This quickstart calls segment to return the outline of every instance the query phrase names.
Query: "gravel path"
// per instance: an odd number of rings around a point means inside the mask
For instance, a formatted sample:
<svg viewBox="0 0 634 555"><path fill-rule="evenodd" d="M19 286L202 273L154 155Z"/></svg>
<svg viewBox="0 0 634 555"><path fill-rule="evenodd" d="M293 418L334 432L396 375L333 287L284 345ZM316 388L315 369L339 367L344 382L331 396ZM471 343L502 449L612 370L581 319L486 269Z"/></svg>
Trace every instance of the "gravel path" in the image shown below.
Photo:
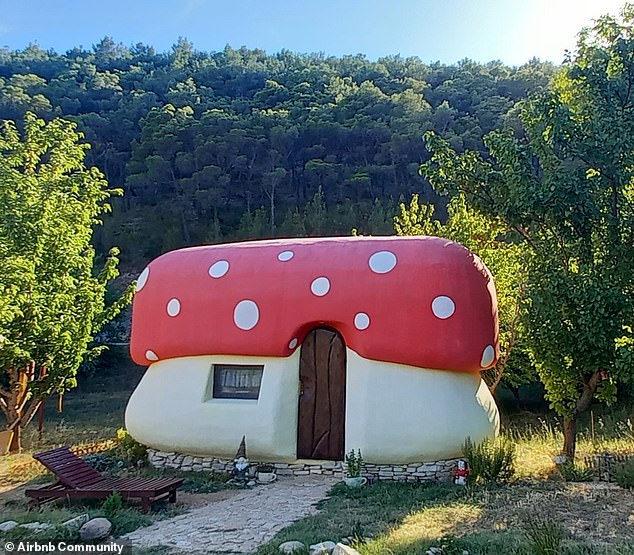
<svg viewBox="0 0 634 555"><path fill-rule="evenodd" d="M317 512L315 504L326 496L327 492L338 480L332 477L316 476L296 478L282 478L273 484L260 486L192 510L187 513L170 519L157 522L148 527L139 529L125 536L135 548L146 548L166 545L176 551L193 552L250 553L268 541L279 531L298 519Z"/></svg>

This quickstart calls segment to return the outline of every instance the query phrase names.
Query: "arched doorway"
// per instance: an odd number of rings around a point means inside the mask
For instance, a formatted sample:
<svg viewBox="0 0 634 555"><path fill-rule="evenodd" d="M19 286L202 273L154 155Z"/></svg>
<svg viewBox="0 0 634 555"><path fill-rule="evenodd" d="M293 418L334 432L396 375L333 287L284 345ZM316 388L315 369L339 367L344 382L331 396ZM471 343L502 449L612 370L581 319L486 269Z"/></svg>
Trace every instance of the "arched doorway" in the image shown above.
<svg viewBox="0 0 634 555"><path fill-rule="evenodd" d="M316 328L307 335L301 347L300 368L300 385L298 427L297 456L301 459L344 460L345 425L346 353L345 341L336 331L326 328Z"/></svg>

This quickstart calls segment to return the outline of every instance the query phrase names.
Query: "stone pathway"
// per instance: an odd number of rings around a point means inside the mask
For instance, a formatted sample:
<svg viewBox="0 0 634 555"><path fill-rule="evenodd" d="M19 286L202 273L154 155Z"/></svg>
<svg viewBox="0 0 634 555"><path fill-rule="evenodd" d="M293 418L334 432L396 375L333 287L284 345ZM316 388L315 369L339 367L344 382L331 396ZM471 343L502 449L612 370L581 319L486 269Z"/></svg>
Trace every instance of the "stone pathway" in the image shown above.
<svg viewBox="0 0 634 555"><path fill-rule="evenodd" d="M170 519L159 521L148 527L139 529L123 537L131 542L133 547L142 548L165 546L172 548L175 552L182 551L190 553L200 552L249 553L268 541L279 531L298 519L317 512L315 504L326 497L328 490L337 482L337 478L321 476L298 478L281 478L273 484L261 485L249 490L245 490L228 498L192 510L187 513Z"/></svg>

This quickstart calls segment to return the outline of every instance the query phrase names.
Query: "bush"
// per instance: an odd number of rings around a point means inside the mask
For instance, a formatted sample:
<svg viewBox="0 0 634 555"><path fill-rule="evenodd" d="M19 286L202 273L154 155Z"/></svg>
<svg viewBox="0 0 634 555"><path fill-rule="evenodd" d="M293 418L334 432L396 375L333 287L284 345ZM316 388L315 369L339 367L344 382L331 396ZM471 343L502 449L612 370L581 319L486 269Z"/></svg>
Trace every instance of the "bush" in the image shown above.
<svg viewBox="0 0 634 555"><path fill-rule="evenodd" d="M110 495L106 498L101 507L101 510L106 518L111 519L121 511L123 507L123 501L122 497L119 493L115 491Z"/></svg>
<svg viewBox="0 0 634 555"><path fill-rule="evenodd" d="M45 542L59 542L63 541L67 543L78 543L79 535L77 530L73 530L60 526L54 526L50 528L36 532L19 526L0 534L3 541L10 540L13 542L37 542L41 544Z"/></svg>
<svg viewBox="0 0 634 555"><path fill-rule="evenodd" d="M531 545L532 552L536 555L559 555L561 551L561 546L564 534L564 528L558 523L550 519L533 519L525 522L525 534Z"/></svg>
<svg viewBox="0 0 634 555"><path fill-rule="evenodd" d="M356 544L362 544L366 543L366 534L364 529L361 523L357 520L355 520L350 533L348 537L352 538L352 542Z"/></svg>
<svg viewBox="0 0 634 555"><path fill-rule="evenodd" d="M354 450L351 450L345 457L345 461L347 465L347 473L348 477L360 477L361 475L363 460L360 449L358 450L356 455Z"/></svg>
<svg viewBox="0 0 634 555"><path fill-rule="evenodd" d="M572 460L558 466L558 469L563 479L568 482L589 482L594 480L594 473L592 468L585 466L577 466Z"/></svg>
<svg viewBox="0 0 634 555"><path fill-rule="evenodd" d="M634 488L634 460L628 460L614 467L613 474L615 480L618 485L624 488L629 489Z"/></svg>
<svg viewBox="0 0 634 555"><path fill-rule="evenodd" d="M470 473L469 477L469 481L473 483L496 483L505 481L511 478L514 472L515 446L513 442L506 438L499 438L495 440L487 440L478 444L473 444L468 437L463 447L463 453L469 464Z"/></svg>
<svg viewBox="0 0 634 555"><path fill-rule="evenodd" d="M113 535L117 537L135 530L142 527L147 526L152 523L152 518L147 514L141 513L138 509L130 507L123 507L110 519L113 525Z"/></svg>
<svg viewBox="0 0 634 555"><path fill-rule="evenodd" d="M117 432L117 439L118 443L114 450L115 456L130 465L135 466L141 466L147 462L147 447L144 445L136 441L124 428L120 428Z"/></svg>
<svg viewBox="0 0 634 555"><path fill-rule="evenodd" d="M111 471L125 466L125 464L112 455L105 453L93 453L82 457L83 460L99 472Z"/></svg>
<svg viewBox="0 0 634 555"><path fill-rule="evenodd" d="M227 473L193 472L182 472L164 473L164 475L173 475L184 479L183 485L180 489L180 491L192 493L211 493L226 489L229 487L227 483L231 476Z"/></svg>
<svg viewBox="0 0 634 555"><path fill-rule="evenodd" d="M272 464L264 463L262 464L258 464L256 467L256 471L262 473L273 473L274 471L274 467Z"/></svg>

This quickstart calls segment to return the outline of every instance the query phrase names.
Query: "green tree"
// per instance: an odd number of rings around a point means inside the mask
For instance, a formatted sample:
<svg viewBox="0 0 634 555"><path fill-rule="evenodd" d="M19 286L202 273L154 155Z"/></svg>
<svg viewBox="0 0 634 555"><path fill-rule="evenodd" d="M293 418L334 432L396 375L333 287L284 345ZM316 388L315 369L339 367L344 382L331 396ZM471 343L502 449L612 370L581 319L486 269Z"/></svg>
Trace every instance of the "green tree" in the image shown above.
<svg viewBox="0 0 634 555"><path fill-rule="evenodd" d="M315 193L312 199L306 206L304 213L304 224L309 235L314 236L319 236L323 234L327 221L327 210L324 195L320 186Z"/></svg>
<svg viewBox="0 0 634 555"><path fill-rule="evenodd" d="M532 355L552 406L564 417L564 454L575 458L577 419L596 398L609 402L615 398L617 382L634 383L634 369L631 364L634 274L634 92L631 85L634 73L634 5L624 7L621 20L605 15L581 33L576 51L545 93L523 103L520 112L525 134L520 139L507 132L492 132L485 140L491 159L486 161L472 151L457 156L441 138L430 136L428 144L434 156L425 171L438 191L463 191L468 203L489 214L500 217L521 235L534 254L528 261L527 297L530 302L527 324Z"/></svg>
<svg viewBox="0 0 634 555"><path fill-rule="evenodd" d="M99 223L99 216L109 210L108 197L121 191L109 190L102 174L95 168L86 168L83 163L87 145L82 143L73 123L60 119L46 123L30 113L26 116L23 138L13 122L5 121L0 131L0 406L14 432L11 451L20 450L20 432L29 422L44 398L53 393L62 394L76 385L75 375L82 360L98 354L101 348L90 345L94 335L130 301L131 289L113 303L107 305L106 292L109 282L117 276L118 249L112 249L99 273L94 271L95 253L91 243L93 227Z"/></svg>
<svg viewBox="0 0 634 555"><path fill-rule="evenodd" d="M377 198L391 212L393 198L408 197L421 186L416 169L421 162L420 137L426 130L437 129L456 149L468 148L483 152L482 132L509 118L508 108L527 93L543 86L554 68L535 60L516 69L498 63L480 64L467 60L451 66L425 64L416 58L391 57L373 62L360 55L339 58L281 52L272 56L257 50L227 48L220 52L200 52L181 37L169 52L159 53L142 43L127 48L107 37L91 48L74 48L61 55L33 44L22 50L0 49L0 119L21 120L27 110L47 119L60 115L77 123L91 148L84 163L100 168L111 185L124 187L128 193L123 199L115 199L116 216L106 218L95 242L99 254L106 255L108 244L119 244L125 253L124 266L136 271L164 249L212 240L238 238L242 213L266 206L270 220L264 234L279 233L287 211L296 207L301 218L319 185L328 209L320 234L346 233L356 224L366 233L387 230L392 225L373 204Z"/></svg>
<svg viewBox="0 0 634 555"><path fill-rule="evenodd" d="M516 394L518 386L532 381L534 374L532 367L525 354L526 350L522 320L523 308L523 296L526 284L526 263L531 253L508 228L500 217L486 215L467 206L464 195L460 193L448 203L448 218L444 224L437 218L433 204L419 203L418 195L414 195L408 206L400 204L400 212L394 219L394 227L398 235L426 235L444 237L464 245L481 258L493 275L498 299L500 354L497 364L484 374L485 380L493 393L501 382Z"/></svg>

